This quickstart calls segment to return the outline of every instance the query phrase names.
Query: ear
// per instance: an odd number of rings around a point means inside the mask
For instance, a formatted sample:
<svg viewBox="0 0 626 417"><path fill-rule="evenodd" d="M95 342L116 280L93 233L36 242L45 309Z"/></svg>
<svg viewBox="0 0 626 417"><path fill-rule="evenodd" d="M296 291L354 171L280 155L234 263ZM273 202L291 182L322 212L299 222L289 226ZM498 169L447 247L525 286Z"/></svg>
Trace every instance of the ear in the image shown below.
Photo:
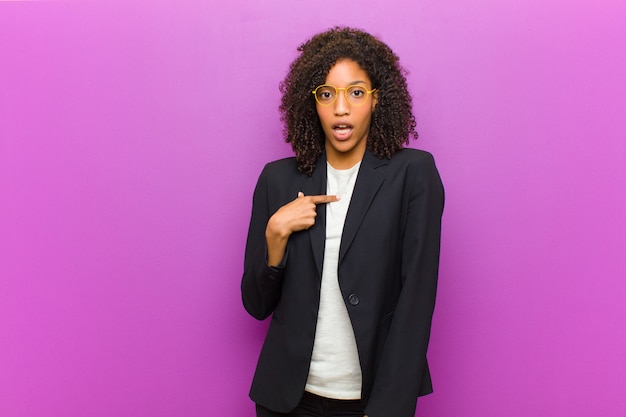
<svg viewBox="0 0 626 417"><path fill-rule="evenodd" d="M374 111L378 102L378 90L377 90L372 93L372 103L371 108L372 112Z"/></svg>

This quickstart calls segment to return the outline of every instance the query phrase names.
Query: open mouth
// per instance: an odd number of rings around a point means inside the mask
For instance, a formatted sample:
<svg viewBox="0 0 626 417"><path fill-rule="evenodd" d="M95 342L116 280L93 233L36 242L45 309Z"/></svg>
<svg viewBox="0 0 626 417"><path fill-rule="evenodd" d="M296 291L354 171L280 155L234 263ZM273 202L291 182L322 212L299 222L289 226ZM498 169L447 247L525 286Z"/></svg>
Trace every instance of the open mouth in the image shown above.
<svg viewBox="0 0 626 417"><path fill-rule="evenodd" d="M349 124L337 124L333 126L333 130L338 137L343 137L347 136L352 132L353 128L353 126Z"/></svg>

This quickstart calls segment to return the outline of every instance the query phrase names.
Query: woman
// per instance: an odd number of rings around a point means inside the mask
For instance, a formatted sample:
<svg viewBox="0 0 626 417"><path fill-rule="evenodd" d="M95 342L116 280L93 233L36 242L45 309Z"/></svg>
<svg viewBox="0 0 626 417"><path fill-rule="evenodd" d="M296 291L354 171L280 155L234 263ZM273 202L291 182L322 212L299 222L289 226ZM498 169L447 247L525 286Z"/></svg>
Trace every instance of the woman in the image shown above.
<svg viewBox="0 0 626 417"><path fill-rule="evenodd" d="M417 136L410 95L397 57L385 43L362 31L349 28L335 28L315 36L299 47L300 55L293 63L280 89L283 95L280 108L287 142L291 143L296 156L266 164L255 189L241 286L245 309L258 320L273 315L249 395L257 403L257 416L336 416L413 417L418 396L433 392L426 357L437 283L441 222L445 194L431 154L402 146Z"/></svg>

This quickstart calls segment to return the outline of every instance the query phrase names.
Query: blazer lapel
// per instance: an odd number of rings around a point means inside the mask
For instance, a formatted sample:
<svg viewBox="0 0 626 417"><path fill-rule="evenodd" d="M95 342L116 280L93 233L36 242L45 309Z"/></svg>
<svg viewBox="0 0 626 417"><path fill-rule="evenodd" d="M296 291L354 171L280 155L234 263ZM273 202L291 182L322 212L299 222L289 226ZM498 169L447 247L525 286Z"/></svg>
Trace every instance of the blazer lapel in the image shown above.
<svg viewBox="0 0 626 417"><path fill-rule="evenodd" d="M367 151L364 156L357 178L355 186L350 203L343 230L339 256L339 263L341 263L350 246L373 199L384 181L384 177L375 171L379 166L387 164L387 160L378 158Z"/></svg>
<svg viewBox="0 0 626 417"><path fill-rule="evenodd" d="M320 278L322 273L326 233L326 204L318 204L316 208L317 214L314 225L308 231L310 238L315 262ZM307 179L302 186L302 191L305 196L310 195L326 195L327 179L326 159L324 153L318 160L312 176Z"/></svg>

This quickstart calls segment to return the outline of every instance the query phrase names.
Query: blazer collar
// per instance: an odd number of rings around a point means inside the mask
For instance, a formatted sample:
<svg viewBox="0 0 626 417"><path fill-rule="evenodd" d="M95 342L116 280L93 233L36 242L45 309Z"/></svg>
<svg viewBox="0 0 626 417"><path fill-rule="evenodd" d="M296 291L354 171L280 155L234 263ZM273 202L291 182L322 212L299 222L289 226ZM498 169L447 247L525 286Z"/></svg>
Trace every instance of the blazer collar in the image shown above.
<svg viewBox="0 0 626 417"><path fill-rule="evenodd" d="M339 261L341 263L351 244L371 203L385 179L376 169L388 163L388 159L379 159L367 149L361 164L345 221L340 248ZM315 223L308 231L310 236L315 263L320 277L322 272L326 232L326 206L322 204L317 206L317 215ZM302 192L306 195L319 195L326 194L327 178L326 155L324 154L318 159L313 173L302 186Z"/></svg>
<svg viewBox="0 0 626 417"><path fill-rule="evenodd" d="M355 186L350 203L343 230L339 256L339 263L341 263L349 249L357 233L362 221L372 202L384 181L384 177L376 169L388 163L388 159L381 159L377 157L369 151L366 151L360 167Z"/></svg>

